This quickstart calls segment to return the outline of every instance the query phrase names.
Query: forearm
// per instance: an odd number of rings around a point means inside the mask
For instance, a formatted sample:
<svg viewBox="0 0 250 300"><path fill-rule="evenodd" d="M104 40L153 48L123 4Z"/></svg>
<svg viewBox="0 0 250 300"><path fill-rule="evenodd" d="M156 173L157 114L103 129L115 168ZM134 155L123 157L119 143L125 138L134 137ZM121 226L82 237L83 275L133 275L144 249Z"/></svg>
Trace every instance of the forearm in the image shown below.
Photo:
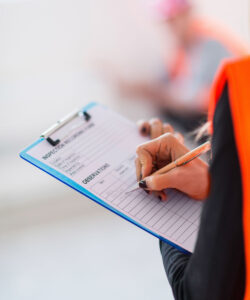
<svg viewBox="0 0 250 300"><path fill-rule="evenodd" d="M185 274L185 270L188 263L191 255L189 254L185 254L181 252L177 249L161 241L160 242L160 249L166 274L176 300L182 300L187 299L186 294L184 291L183 284L183 279Z"/></svg>

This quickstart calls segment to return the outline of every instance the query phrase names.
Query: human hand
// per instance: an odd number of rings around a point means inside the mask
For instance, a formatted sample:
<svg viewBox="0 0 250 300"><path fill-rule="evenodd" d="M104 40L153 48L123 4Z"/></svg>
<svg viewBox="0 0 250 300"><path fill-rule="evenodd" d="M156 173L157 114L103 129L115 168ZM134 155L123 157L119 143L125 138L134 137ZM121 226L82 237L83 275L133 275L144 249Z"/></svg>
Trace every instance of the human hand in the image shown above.
<svg viewBox="0 0 250 300"><path fill-rule="evenodd" d="M138 146L137 148L136 169L137 178L140 183L139 185L146 190L151 191L160 191L162 200L166 198L163 190L167 188L175 188L185 193L194 199L201 200L207 197L209 190L209 181L208 166L205 162L198 158L197 158L185 165L176 168L164 174L149 176L155 171L161 168L189 151L189 149L185 147L173 133L165 133L150 141ZM156 134L154 129L150 128L151 133ZM157 129L159 134L159 129Z"/></svg>
<svg viewBox="0 0 250 300"><path fill-rule="evenodd" d="M138 129L141 135L145 136L149 136L152 139L156 138L165 133L171 133L182 143L184 143L184 138L182 134L178 132L175 132L173 127L168 123L165 123L160 120L160 119L157 118L153 118L148 121L143 120L139 120L137 123Z"/></svg>

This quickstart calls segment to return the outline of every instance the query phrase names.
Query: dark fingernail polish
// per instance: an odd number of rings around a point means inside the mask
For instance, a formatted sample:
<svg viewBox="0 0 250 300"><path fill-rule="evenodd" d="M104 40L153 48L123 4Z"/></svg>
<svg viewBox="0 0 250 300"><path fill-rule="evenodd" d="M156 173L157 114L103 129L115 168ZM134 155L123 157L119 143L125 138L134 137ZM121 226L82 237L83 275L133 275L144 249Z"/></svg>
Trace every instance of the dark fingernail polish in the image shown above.
<svg viewBox="0 0 250 300"><path fill-rule="evenodd" d="M145 134L147 131L146 127L142 127L141 132Z"/></svg>
<svg viewBox="0 0 250 300"><path fill-rule="evenodd" d="M147 190L144 190L147 194L151 193Z"/></svg>
<svg viewBox="0 0 250 300"><path fill-rule="evenodd" d="M162 200L162 197L160 196L158 196L159 200Z"/></svg>
<svg viewBox="0 0 250 300"><path fill-rule="evenodd" d="M147 185L145 180L141 180L139 183L139 187L143 188L147 188Z"/></svg>

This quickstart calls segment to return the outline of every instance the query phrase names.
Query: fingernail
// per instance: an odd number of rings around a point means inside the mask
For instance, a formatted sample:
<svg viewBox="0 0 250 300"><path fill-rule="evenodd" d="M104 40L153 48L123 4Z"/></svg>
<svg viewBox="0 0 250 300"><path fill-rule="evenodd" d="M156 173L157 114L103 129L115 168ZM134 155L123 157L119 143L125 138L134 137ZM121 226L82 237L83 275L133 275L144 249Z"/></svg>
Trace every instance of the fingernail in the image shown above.
<svg viewBox="0 0 250 300"><path fill-rule="evenodd" d="M145 180L141 180L139 183L139 187L143 188L147 188L147 185Z"/></svg>
<svg viewBox="0 0 250 300"><path fill-rule="evenodd" d="M151 193L147 190L144 190L147 194Z"/></svg>
<svg viewBox="0 0 250 300"><path fill-rule="evenodd" d="M147 128L146 127L142 127L141 132L142 133L146 134L145 133L147 132Z"/></svg>
<svg viewBox="0 0 250 300"><path fill-rule="evenodd" d="M159 198L157 199L162 200L162 197L160 196L157 197Z"/></svg>

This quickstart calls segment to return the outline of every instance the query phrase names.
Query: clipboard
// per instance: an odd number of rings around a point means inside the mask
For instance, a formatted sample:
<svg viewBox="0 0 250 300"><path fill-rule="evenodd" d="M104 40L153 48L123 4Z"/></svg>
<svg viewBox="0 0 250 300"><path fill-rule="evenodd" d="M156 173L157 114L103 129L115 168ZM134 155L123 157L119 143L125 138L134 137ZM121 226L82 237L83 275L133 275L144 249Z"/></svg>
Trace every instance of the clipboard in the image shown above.
<svg viewBox="0 0 250 300"><path fill-rule="evenodd" d="M42 161L29 154L30 150L31 151L42 143L49 143L52 153L54 150L52 149L60 149L60 142L63 146L63 141L65 137L61 136L62 137L53 138L53 135L65 126L69 126L72 120L79 119L82 124L87 124L96 117L91 112L100 106L104 111L109 111L109 109L100 105L95 102L91 102L83 108L72 113L63 118L43 133L40 138L22 151L20 153L20 157L65 184L107 209L133 224L154 236L163 241L178 249L182 252L187 253L191 253L192 251L181 246L167 238L163 236L156 231L146 226L139 222L134 218L114 207L83 186L62 172Z"/></svg>

